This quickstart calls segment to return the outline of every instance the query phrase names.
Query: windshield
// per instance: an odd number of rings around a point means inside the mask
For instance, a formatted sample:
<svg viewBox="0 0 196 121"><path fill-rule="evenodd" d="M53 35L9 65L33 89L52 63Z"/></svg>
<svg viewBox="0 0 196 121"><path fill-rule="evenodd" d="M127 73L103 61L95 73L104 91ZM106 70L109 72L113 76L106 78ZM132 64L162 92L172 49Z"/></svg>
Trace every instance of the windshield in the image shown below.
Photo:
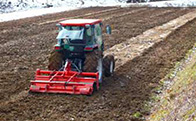
<svg viewBox="0 0 196 121"><path fill-rule="evenodd" d="M56 39L62 39L69 38L71 40L83 40L84 31L84 27L76 26L67 26L63 27L61 31L59 33Z"/></svg>

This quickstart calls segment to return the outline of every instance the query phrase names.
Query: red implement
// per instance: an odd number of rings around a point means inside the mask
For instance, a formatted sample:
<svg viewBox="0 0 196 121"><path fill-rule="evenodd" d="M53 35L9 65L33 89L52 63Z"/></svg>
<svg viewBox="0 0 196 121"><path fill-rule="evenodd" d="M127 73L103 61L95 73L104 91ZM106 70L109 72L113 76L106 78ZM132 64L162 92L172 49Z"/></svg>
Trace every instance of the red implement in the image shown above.
<svg viewBox="0 0 196 121"><path fill-rule="evenodd" d="M99 89L99 80L98 82L99 73L83 72L71 71L70 68L71 64L69 61L68 65L64 71L51 71L39 70L39 69L36 71L35 80L31 81L30 90L32 92L52 93L58 93L77 94L81 94L90 95L92 94L94 90Z"/></svg>

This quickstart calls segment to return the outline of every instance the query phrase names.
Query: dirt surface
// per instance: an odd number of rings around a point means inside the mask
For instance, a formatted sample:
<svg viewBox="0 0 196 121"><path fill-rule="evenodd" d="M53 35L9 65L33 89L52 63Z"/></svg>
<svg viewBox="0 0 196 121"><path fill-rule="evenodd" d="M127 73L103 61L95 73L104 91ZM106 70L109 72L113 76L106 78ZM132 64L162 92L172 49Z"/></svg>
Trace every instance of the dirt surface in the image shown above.
<svg viewBox="0 0 196 121"><path fill-rule="evenodd" d="M117 44L112 47L108 49L104 52L105 55L110 54L114 55L114 56L116 60L116 69L124 64L129 61L136 57L141 55L145 49L149 49L148 48L153 46L154 44L164 40L173 32L180 27L181 27L187 23L188 21L192 21L196 16L195 11L191 12L189 12L189 13L172 20L162 25L154 27L155 28L150 29L137 36L122 42L119 44Z"/></svg>
<svg viewBox="0 0 196 121"><path fill-rule="evenodd" d="M46 69L48 62L48 56L53 46L56 42L55 37L56 37L55 22L62 18L78 16L82 17L81 14L86 14L83 18L100 18L104 20L104 25L108 24L112 25L113 31L112 37L108 36L105 36L105 49L107 49L126 40L141 34L145 31L151 28L165 23L189 12L193 11L193 9L175 8L120 8L116 9L110 8L98 8L89 8L56 14L13 21L0 23L0 59L0 101L0 120L129 120L134 119L133 114L138 111L145 115L149 113L145 106L145 102L149 100L152 89L156 87L159 80L165 76L170 68L172 68L175 62L181 59L189 48L191 48L193 43L195 43L195 34L196 20L190 22L172 34L164 41L157 43L153 47L146 49L144 53L119 67L114 76L110 78L105 78L101 90L90 97L86 96L61 95L43 94L28 95L29 80L33 79L36 68ZM102 11L107 9L113 9L113 10L106 12L101 12L92 16L92 13L89 17L87 13Z"/></svg>

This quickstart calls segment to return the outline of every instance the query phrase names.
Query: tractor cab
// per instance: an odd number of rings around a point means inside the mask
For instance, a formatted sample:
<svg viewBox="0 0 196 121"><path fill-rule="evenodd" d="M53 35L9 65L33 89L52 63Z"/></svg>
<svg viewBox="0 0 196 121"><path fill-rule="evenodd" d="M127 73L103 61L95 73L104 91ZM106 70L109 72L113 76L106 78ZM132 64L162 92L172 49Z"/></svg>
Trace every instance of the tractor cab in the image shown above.
<svg viewBox="0 0 196 121"><path fill-rule="evenodd" d="M56 51L64 49L71 51L73 51L77 50L76 48L80 46L80 49L82 46L84 50L82 51L93 51L94 48L103 49L102 38L102 30L101 28L102 24L100 19L74 19L70 20L67 20L60 22L57 26L59 30L58 36L56 38L58 42L55 46ZM81 53L81 50L80 51Z"/></svg>

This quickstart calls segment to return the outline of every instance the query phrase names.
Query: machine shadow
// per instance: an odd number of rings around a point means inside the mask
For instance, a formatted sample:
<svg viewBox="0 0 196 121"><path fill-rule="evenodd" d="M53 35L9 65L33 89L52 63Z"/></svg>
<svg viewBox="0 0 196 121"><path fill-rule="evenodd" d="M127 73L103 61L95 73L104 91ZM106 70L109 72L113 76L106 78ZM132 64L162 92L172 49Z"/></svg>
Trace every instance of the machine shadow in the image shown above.
<svg viewBox="0 0 196 121"><path fill-rule="evenodd" d="M156 93L156 87L157 89L160 85L160 80L164 78L168 73L170 69L174 67L175 63L176 62L182 59L185 56L182 56L184 51L181 51L179 55L178 56L176 52L177 48L176 47L168 46L169 47L165 46L172 42L170 41L162 41L158 43L157 43L153 46L145 50L141 55L136 57L130 61L120 67L116 70L114 75L110 78L104 78L104 81L101 92L103 94L107 94L104 96L109 96L109 100L112 102L111 106L111 110L115 110L115 108L119 108L125 113L130 113L132 114L136 112L140 112L143 115L149 115L150 111L150 107L145 104L150 101L153 93ZM112 94L106 93L108 92Z"/></svg>

